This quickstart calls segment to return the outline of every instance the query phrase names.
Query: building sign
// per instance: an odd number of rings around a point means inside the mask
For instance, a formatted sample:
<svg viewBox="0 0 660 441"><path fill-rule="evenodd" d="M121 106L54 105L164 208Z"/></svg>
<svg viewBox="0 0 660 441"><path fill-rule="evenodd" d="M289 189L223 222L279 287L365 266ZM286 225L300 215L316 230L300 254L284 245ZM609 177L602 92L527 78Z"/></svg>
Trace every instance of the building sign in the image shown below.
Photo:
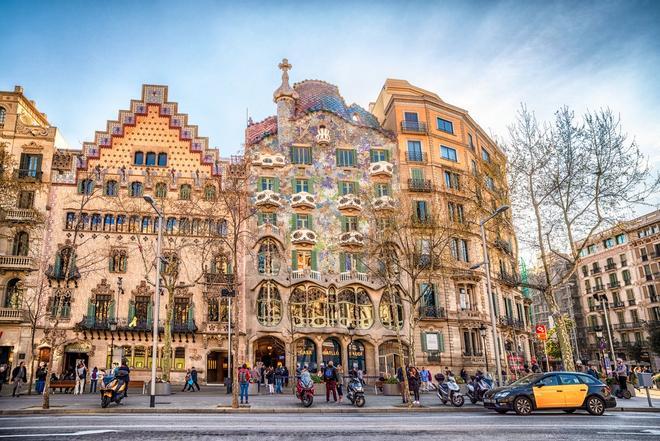
<svg viewBox="0 0 660 441"><path fill-rule="evenodd" d="M439 341L438 334L436 333L425 333L426 349L429 352L436 352L440 350L439 345Z"/></svg>
<svg viewBox="0 0 660 441"><path fill-rule="evenodd" d="M65 352L74 353L86 353L91 351L91 344L86 342L76 342L65 347Z"/></svg>
<svg viewBox="0 0 660 441"><path fill-rule="evenodd" d="M548 340L547 339L547 329L545 325L536 325L535 330L538 339L542 341Z"/></svg>

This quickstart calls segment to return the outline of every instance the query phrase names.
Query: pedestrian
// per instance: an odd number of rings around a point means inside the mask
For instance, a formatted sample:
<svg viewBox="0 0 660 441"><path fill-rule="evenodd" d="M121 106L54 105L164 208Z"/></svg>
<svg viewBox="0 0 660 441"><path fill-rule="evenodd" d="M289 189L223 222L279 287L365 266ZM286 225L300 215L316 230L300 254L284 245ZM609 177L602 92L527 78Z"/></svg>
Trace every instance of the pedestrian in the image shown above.
<svg viewBox="0 0 660 441"><path fill-rule="evenodd" d="M274 394L275 372L272 366L268 366L264 374L266 377L269 390L269 394Z"/></svg>
<svg viewBox="0 0 660 441"><path fill-rule="evenodd" d="M413 393L414 397L413 404L420 405L420 376L418 370L414 366L410 366L407 370L407 374L409 386L410 389ZM449 376L451 372L446 368L445 368Z"/></svg>
<svg viewBox="0 0 660 441"><path fill-rule="evenodd" d="M469 383L468 382L468 379L469 377L465 368L462 368L459 374L465 384Z"/></svg>
<svg viewBox="0 0 660 441"><path fill-rule="evenodd" d="M335 370L336 378L335 378L337 386L338 400L338 404L341 404L343 397L343 369L341 365L342 364L338 364Z"/></svg>
<svg viewBox="0 0 660 441"><path fill-rule="evenodd" d="M396 376L399 383L400 390L402 395L402 401L404 404L408 402L409 397L406 396L404 388L404 375L402 367L397 368L397 372ZM407 366L406 369L407 371Z"/></svg>
<svg viewBox="0 0 660 441"><path fill-rule="evenodd" d="M97 382L99 386L99 389L101 389L105 387L105 383L104 383L106 375L106 373L105 369L100 369L97 373Z"/></svg>
<svg viewBox="0 0 660 441"><path fill-rule="evenodd" d="M0 392L1 394L3 384L6 382L8 373L9 367L6 363L4 363L0 365Z"/></svg>
<svg viewBox="0 0 660 441"><path fill-rule="evenodd" d="M84 387L86 382L87 370L85 365L82 359L78 364L75 372L76 374L75 381L76 379L74 390L74 395L82 394L84 391Z"/></svg>
<svg viewBox="0 0 660 441"><path fill-rule="evenodd" d="M323 378L325 382L326 388L326 402L329 402L330 398L330 393L332 393L334 401L337 402L337 389L336 374L336 370L333 365L333 361L331 359L327 364L327 366L323 372Z"/></svg>
<svg viewBox="0 0 660 441"><path fill-rule="evenodd" d="M597 371L594 367L593 365L589 365L587 370L585 374L589 375L598 380L599 379L599 375Z"/></svg>
<svg viewBox="0 0 660 441"><path fill-rule="evenodd" d="M27 382L27 371L24 365L24 361L21 361L18 366L13 369L11 376L11 381L14 385L13 391L12 393L12 397L20 397L20 391L22 384Z"/></svg>
<svg viewBox="0 0 660 441"><path fill-rule="evenodd" d="M250 378L250 373L248 369L246 364L243 364L238 372L238 377L240 389L240 404L249 404L248 399L249 386Z"/></svg>
<svg viewBox="0 0 660 441"><path fill-rule="evenodd" d="M92 371L90 375L90 384L89 393L96 393L97 389L97 383L99 378L98 371L97 367L95 366Z"/></svg>
<svg viewBox="0 0 660 441"><path fill-rule="evenodd" d="M261 382L261 377L260 372L257 366L254 366L250 371L251 381L252 383L256 383L259 385Z"/></svg>
<svg viewBox="0 0 660 441"><path fill-rule="evenodd" d="M289 386L289 372L287 366L283 366L284 382L284 386L287 387Z"/></svg>
<svg viewBox="0 0 660 441"><path fill-rule="evenodd" d="M193 384L197 389L197 391L200 391L200 387L198 383L198 372L197 372L195 367L193 366L190 372L192 382L191 389Z"/></svg>
<svg viewBox="0 0 660 441"><path fill-rule="evenodd" d="M192 390L192 387L190 383L191 377L191 370L187 368L186 373L184 379L184 385L182 391L183 392L187 391L188 389Z"/></svg>
<svg viewBox="0 0 660 441"><path fill-rule="evenodd" d="M430 372L424 367L423 366L421 370L419 373L421 384L421 390L427 393L430 389L429 383L431 378L430 376Z"/></svg>
<svg viewBox="0 0 660 441"><path fill-rule="evenodd" d="M36 378L35 391L36 389L37 394L42 394L45 386L47 375L47 371L45 363L41 362L35 374Z"/></svg>
<svg viewBox="0 0 660 441"><path fill-rule="evenodd" d="M284 371L280 362L277 362L277 367L275 371L275 393L278 394L282 394L282 386L284 379Z"/></svg>
<svg viewBox="0 0 660 441"><path fill-rule="evenodd" d="M621 358L617 358L616 363L616 367L615 372L619 383L620 393L623 393L627 388L628 368Z"/></svg>

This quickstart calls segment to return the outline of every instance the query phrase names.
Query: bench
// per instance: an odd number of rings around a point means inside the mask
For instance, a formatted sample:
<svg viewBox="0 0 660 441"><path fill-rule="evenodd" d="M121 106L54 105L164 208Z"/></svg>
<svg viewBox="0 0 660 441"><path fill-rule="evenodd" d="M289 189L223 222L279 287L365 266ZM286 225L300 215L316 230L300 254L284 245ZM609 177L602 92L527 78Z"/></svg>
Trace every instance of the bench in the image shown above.
<svg viewBox="0 0 660 441"><path fill-rule="evenodd" d="M72 389L75 387L75 380L60 380L56 381L52 381L50 384L50 388L53 393L57 388L68 390L69 389L73 390Z"/></svg>
<svg viewBox="0 0 660 441"><path fill-rule="evenodd" d="M138 388L142 390L142 394L146 393L145 389L146 385L145 381L141 380L130 380L128 386L129 389L134 388Z"/></svg>

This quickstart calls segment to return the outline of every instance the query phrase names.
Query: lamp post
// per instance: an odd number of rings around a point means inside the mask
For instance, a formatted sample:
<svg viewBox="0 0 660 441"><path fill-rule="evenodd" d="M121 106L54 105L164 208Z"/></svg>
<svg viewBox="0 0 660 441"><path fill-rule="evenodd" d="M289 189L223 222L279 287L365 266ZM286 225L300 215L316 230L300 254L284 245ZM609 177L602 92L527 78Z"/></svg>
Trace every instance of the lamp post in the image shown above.
<svg viewBox="0 0 660 441"><path fill-rule="evenodd" d="M483 323L482 322L479 328L478 327L480 335L482 339L484 352L485 362L486 372L489 372L488 357L486 343L486 341L487 329Z"/></svg>
<svg viewBox="0 0 660 441"><path fill-rule="evenodd" d="M347 368L350 372L351 366L351 355L353 347L353 333L356 329L353 323L352 322L348 325L347 329L349 334L349 339L348 354L347 361L348 365Z"/></svg>
<svg viewBox="0 0 660 441"><path fill-rule="evenodd" d="M110 366L112 369L112 364L114 360L114 332L116 331L117 327L117 321L116 319L111 317L108 322L109 328L111 332L111 361Z"/></svg>
<svg viewBox="0 0 660 441"><path fill-rule="evenodd" d="M150 407L155 408L156 384L156 375L157 359L158 341L159 329L158 331L160 300L160 283L161 253L163 218L163 212L157 207L154 198L149 195L145 195L144 200L150 204L158 216L158 230L156 254L156 275L155 284L154 307L152 335L152 366L151 373L150 396Z"/></svg>
<svg viewBox="0 0 660 441"><path fill-rule="evenodd" d="M485 268L487 287L487 295L489 304L493 343L494 347L494 353L496 365L496 370L498 385L502 386L502 378L499 342L497 332L497 322L495 312L495 306L493 301L492 292L490 271L490 267L485 230L485 224L492 219L510 208L508 205L502 205L495 210L493 214L484 219L480 223L480 228L483 251L484 261L469 268L472 269L476 269L483 265Z"/></svg>
<svg viewBox="0 0 660 441"><path fill-rule="evenodd" d="M605 320L605 324L607 332L611 354L612 360L613 362L616 357L612 337L612 333L610 329L609 314L607 306L608 302L607 295L603 294L594 294L595 298L600 301L602 307Z"/></svg>
<svg viewBox="0 0 660 441"><path fill-rule="evenodd" d="M602 364L605 374L607 374L607 368L605 363L604 352L605 344L603 339L603 335L602 328L598 328L596 331L596 335L598 342L599 353L600 353L602 360Z"/></svg>

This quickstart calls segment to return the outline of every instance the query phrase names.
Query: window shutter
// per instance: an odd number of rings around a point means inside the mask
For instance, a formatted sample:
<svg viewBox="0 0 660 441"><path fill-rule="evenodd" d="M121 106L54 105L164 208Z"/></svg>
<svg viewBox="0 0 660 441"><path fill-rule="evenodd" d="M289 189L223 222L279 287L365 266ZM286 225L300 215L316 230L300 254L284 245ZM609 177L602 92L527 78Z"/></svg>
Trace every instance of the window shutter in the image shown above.
<svg viewBox="0 0 660 441"><path fill-rule="evenodd" d="M439 347L439 352L444 352L445 350L444 337L444 333L440 332L438 333Z"/></svg>
<svg viewBox="0 0 660 441"><path fill-rule="evenodd" d="M128 310L128 323L131 323L133 319L135 316L135 305L133 301L129 301Z"/></svg>
<svg viewBox="0 0 660 441"><path fill-rule="evenodd" d="M316 271L318 270L317 257L317 250L312 250L311 253L311 268L312 270Z"/></svg>
<svg viewBox="0 0 660 441"><path fill-rule="evenodd" d="M422 352L427 352L426 338L426 334L428 333L422 331L421 334L421 342Z"/></svg>
<svg viewBox="0 0 660 441"><path fill-rule="evenodd" d="M293 194L297 192L296 179L295 177L291 179L291 193Z"/></svg>
<svg viewBox="0 0 660 441"><path fill-rule="evenodd" d="M110 303L108 309L108 315L107 319L114 319L115 317L115 301L113 298Z"/></svg>
<svg viewBox="0 0 660 441"><path fill-rule="evenodd" d="M363 259L364 259L364 255L359 255L357 258L357 271L361 273L365 273L366 271L366 270Z"/></svg>
<svg viewBox="0 0 660 441"><path fill-rule="evenodd" d="M194 303L191 302L188 307L187 316L187 321L189 328L190 329L188 330L193 329L194 323Z"/></svg>
<svg viewBox="0 0 660 441"><path fill-rule="evenodd" d="M340 151L338 150L337 149L335 154L336 156L336 162L337 166L341 166L344 164L341 164L340 159Z"/></svg>
<svg viewBox="0 0 660 441"><path fill-rule="evenodd" d="M291 216L291 230L295 230L297 227L297 216L299 216L295 213L292 213Z"/></svg>
<svg viewBox="0 0 660 441"><path fill-rule="evenodd" d="M339 254L340 264L340 272L345 272L346 270L346 255L345 253L341 253Z"/></svg>
<svg viewBox="0 0 660 441"><path fill-rule="evenodd" d="M88 308L87 312L88 320L93 320L95 316L95 308L96 306L94 302L90 299L88 302Z"/></svg>
<svg viewBox="0 0 660 441"><path fill-rule="evenodd" d="M376 162L376 153L374 149L371 149L370 152L370 161L372 162Z"/></svg>
<svg viewBox="0 0 660 441"><path fill-rule="evenodd" d="M297 252L296 250L292 250L292 265L291 263L292 269L294 271L298 269Z"/></svg>
<svg viewBox="0 0 660 441"><path fill-rule="evenodd" d="M280 185L279 178L275 177L274 179L273 177L273 188L275 192L279 192L280 190Z"/></svg>
<svg viewBox="0 0 660 441"><path fill-rule="evenodd" d="M148 326L152 326L153 322L153 301L149 301L148 303L147 312L147 322Z"/></svg>
<svg viewBox="0 0 660 441"><path fill-rule="evenodd" d="M314 230L313 225L313 218L311 214L307 214L306 217L307 217L308 229L313 231Z"/></svg>
<svg viewBox="0 0 660 441"><path fill-rule="evenodd" d="M258 180L258 186L257 191L262 191L264 188L264 178L262 177L261 176Z"/></svg>
<svg viewBox="0 0 660 441"><path fill-rule="evenodd" d="M350 155L351 153L351 164L352 166L356 166L357 164L357 153L355 150L351 150Z"/></svg>
<svg viewBox="0 0 660 441"><path fill-rule="evenodd" d="M257 219L258 225L260 225L264 224L264 216L262 212L258 212L257 215Z"/></svg>
<svg viewBox="0 0 660 441"><path fill-rule="evenodd" d="M37 172L41 172L42 166L42 155L38 155L37 158Z"/></svg>
<svg viewBox="0 0 660 441"><path fill-rule="evenodd" d="M346 216L342 215L340 216L341 228L343 232L346 232L347 230L347 220Z"/></svg>

